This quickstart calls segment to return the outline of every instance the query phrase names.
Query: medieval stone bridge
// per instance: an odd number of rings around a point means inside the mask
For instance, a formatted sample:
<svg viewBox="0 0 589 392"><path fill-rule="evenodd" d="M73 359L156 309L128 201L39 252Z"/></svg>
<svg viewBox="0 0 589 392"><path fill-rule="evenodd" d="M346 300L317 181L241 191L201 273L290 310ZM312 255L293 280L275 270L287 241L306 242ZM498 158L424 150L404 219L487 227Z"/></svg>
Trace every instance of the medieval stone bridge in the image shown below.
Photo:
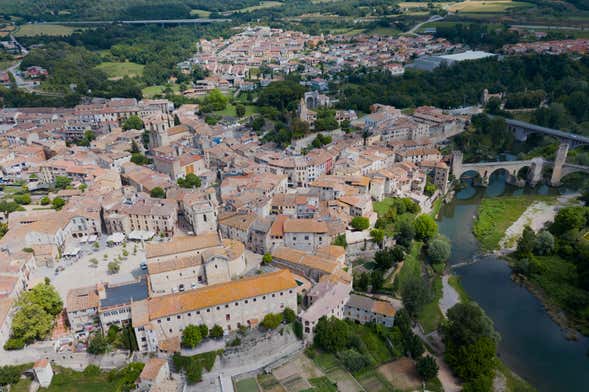
<svg viewBox="0 0 589 392"><path fill-rule="evenodd" d="M491 175L495 172L501 170L505 170L508 174L506 181L517 186L523 186L527 183L533 186L537 184L542 180L544 169L548 167L552 168L552 173L549 185L556 186L560 185L562 177L572 173L578 172L589 173L589 166L576 165L566 163L566 158L568 150L568 143L563 143L559 148L554 162L548 161L541 157L534 158L529 160L471 163L463 164L463 154L459 151L454 151L452 161L452 173L457 180L464 174L468 172L475 172L479 174L481 179L481 185L488 186ZM521 178L520 171L525 168L528 168L526 178Z"/></svg>

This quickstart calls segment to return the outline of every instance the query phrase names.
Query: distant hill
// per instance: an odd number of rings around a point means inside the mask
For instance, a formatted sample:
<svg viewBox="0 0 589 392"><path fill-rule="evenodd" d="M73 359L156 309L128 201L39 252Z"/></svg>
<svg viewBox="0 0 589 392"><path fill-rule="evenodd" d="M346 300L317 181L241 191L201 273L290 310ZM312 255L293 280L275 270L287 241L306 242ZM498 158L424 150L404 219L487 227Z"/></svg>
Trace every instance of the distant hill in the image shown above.
<svg viewBox="0 0 589 392"><path fill-rule="evenodd" d="M220 12L258 5L261 0L129 0L0 0L0 14L18 16L31 21L98 20L125 19L148 19L191 18L190 11L194 9L204 10L212 12Z"/></svg>

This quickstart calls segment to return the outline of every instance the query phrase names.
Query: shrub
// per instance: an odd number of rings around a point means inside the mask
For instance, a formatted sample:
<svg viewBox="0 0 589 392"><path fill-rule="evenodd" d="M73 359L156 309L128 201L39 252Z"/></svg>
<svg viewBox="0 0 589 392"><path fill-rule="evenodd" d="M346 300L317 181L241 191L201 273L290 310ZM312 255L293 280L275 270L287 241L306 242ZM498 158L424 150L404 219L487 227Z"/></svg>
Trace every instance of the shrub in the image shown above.
<svg viewBox="0 0 589 392"><path fill-rule="evenodd" d="M193 348L197 346L202 340L202 338L199 327L191 324L187 326L184 330L182 334L182 346L189 348Z"/></svg>
<svg viewBox="0 0 589 392"><path fill-rule="evenodd" d="M352 228L359 231L363 230L368 229L370 225L369 222L368 218L364 217L358 217L358 216L353 218L350 224Z"/></svg>
<svg viewBox="0 0 589 392"><path fill-rule="evenodd" d="M279 313L275 314L271 313L268 313L264 318L262 322L262 326L267 329L274 329L278 327L282 322L283 320L283 315Z"/></svg>
<svg viewBox="0 0 589 392"><path fill-rule="evenodd" d="M223 328L220 326L216 324L212 327L212 328L209 333L209 336L212 338L221 338L224 334Z"/></svg>
<svg viewBox="0 0 589 392"><path fill-rule="evenodd" d="M88 353L96 355L101 354L108 352L110 348L107 339L100 333L95 333L89 340L87 351Z"/></svg>
<svg viewBox="0 0 589 392"><path fill-rule="evenodd" d="M284 309L283 313L283 317L286 322L287 323L291 323L296 320L296 313L290 308L288 307Z"/></svg>
<svg viewBox="0 0 589 392"><path fill-rule="evenodd" d="M5 343L4 345L4 349L8 351L13 350L19 350L23 348L24 348L25 344L24 340L19 338L10 337Z"/></svg>
<svg viewBox="0 0 589 392"><path fill-rule="evenodd" d="M342 361L344 365L349 371L354 372L360 371L369 365L369 363L365 356L353 349L349 349L338 353L338 356Z"/></svg>
<svg viewBox="0 0 589 392"><path fill-rule="evenodd" d="M199 329L202 337L203 339L209 336L209 331L208 327L204 324L202 324L198 326Z"/></svg>

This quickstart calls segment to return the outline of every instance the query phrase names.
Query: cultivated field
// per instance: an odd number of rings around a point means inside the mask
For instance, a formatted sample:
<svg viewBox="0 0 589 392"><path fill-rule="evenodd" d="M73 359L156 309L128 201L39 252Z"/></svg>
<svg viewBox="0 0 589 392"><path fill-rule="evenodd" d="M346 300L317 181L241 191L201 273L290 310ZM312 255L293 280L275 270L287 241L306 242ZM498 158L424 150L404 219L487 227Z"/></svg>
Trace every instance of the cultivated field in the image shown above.
<svg viewBox="0 0 589 392"><path fill-rule="evenodd" d="M452 13L502 13L515 8L524 8L533 7L533 4L525 2L508 0L499 0L495 1L475 1L453 2L437 2L433 4L447 10ZM423 2L402 2L398 4L402 8L412 9L421 8L427 8L427 3Z"/></svg>
<svg viewBox="0 0 589 392"><path fill-rule="evenodd" d="M25 36L38 36L42 35L55 36L67 36L72 34L77 28L66 26L54 24L27 24L19 27L15 34L16 37Z"/></svg>

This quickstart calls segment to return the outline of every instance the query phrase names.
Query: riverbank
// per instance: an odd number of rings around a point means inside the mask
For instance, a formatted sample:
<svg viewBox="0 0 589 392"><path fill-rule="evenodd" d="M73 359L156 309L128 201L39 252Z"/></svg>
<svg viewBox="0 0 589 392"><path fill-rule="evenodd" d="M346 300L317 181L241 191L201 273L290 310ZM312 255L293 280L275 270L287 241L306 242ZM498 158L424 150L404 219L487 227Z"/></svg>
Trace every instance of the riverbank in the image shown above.
<svg viewBox="0 0 589 392"><path fill-rule="evenodd" d="M547 206L554 204L556 200L555 196L535 195L523 195L519 196L503 196L491 198L484 198L481 202L479 206L473 227L473 233L478 240L483 251L488 252L498 249L503 238L508 229L516 222L533 203L540 202Z"/></svg>

